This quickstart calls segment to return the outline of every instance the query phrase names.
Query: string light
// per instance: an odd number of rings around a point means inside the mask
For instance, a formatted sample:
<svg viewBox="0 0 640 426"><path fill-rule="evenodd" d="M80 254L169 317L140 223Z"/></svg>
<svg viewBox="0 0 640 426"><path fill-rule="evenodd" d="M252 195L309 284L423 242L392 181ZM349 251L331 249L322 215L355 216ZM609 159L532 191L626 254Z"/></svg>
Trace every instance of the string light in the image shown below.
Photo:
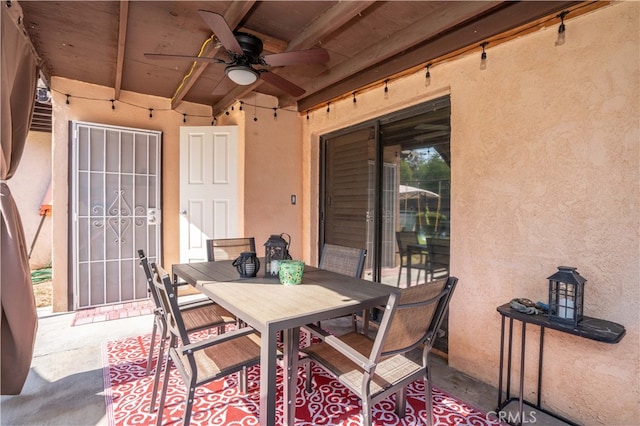
<svg viewBox="0 0 640 426"><path fill-rule="evenodd" d="M425 87L427 87L430 85L431 81L430 67L433 65L430 63L429 63L424 67L426 68L425 81Z"/></svg>
<svg viewBox="0 0 640 426"><path fill-rule="evenodd" d="M488 42L484 42L479 45L482 47L481 61L480 64L480 68L481 70L485 70L487 65L487 55L485 49L485 48L488 44Z"/></svg>
<svg viewBox="0 0 640 426"><path fill-rule="evenodd" d="M385 83L384 88L384 98L387 99L388 99L388 94L389 90L388 89L388 85L389 79L387 79L383 82Z"/></svg>
<svg viewBox="0 0 640 426"><path fill-rule="evenodd" d="M66 104L69 105L70 103L70 94L66 94Z"/></svg>
<svg viewBox="0 0 640 426"><path fill-rule="evenodd" d="M273 114L274 120L278 119L277 118L277 107L275 108L273 108L274 113Z"/></svg>
<svg viewBox="0 0 640 426"><path fill-rule="evenodd" d="M149 118L153 118L153 108L149 108Z"/></svg>
<svg viewBox="0 0 640 426"><path fill-rule="evenodd" d="M241 101L240 102L239 111L243 111L243 103L245 102Z"/></svg>
<svg viewBox="0 0 640 426"><path fill-rule="evenodd" d="M558 29L558 35L557 39L555 43L556 46L560 46L565 44L565 27L564 20L565 16L569 13L568 11L564 11L557 15L557 17L561 19L561 23Z"/></svg>
<svg viewBox="0 0 640 426"><path fill-rule="evenodd" d="M306 113L306 119L309 120L310 119L309 114L309 110L307 110Z"/></svg>
<svg viewBox="0 0 640 426"><path fill-rule="evenodd" d="M185 113L183 113L183 123L186 123L187 121L187 114Z"/></svg>
<svg viewBox="0 0 640 426"><path fill-rule="evenodd" d="M111 107L113 111L114 110L116 109L115 106L115 101L116 100L112 99L110 101L112 105Z"/></svg>
<svg viewBox="0 0 640 426"><path fill-rule="evenodd" d="M355 90L352 94L353 96L353 101L354 105L357 103L356 94Z"/></svg>
<svg viewBox="0 0 640 426"><path fill-rule="evenodd" d="M331 102L329 102L328 101L327 106L326 112L329 113L330 111L330 106Z"/></svg>

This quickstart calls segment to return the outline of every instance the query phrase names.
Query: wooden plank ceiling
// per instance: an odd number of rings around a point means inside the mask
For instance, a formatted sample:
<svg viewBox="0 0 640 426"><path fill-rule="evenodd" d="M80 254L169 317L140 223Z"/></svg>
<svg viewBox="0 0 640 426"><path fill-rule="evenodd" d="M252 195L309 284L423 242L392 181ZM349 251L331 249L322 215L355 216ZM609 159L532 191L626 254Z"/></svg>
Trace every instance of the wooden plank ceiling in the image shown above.
<svg viewBox="0 0 640 426"><path fill-rule="evenodd" d="M219 113L252 91L276 96L281 107L286 106L304 112L417 67L444 59L462 50L480 52L480 42L489 41L489 48L511 31L535 30L544 25L559 25L559 12L570 10L565 21L593 7L591 3L564 1L508 2L494 1L126 1L19 1L24 17L24 26L41 61L44 80L59 76L114 88L116 100L122 90L170 98L175 109L185 100L212 106ZM200 8L221 14L231 29L257 35L264 44L263 55L321 47L329 51L329 62L321 64L274 67L268 69L305 90L303 95L295 97L261 79L249 86L238 86L225 76L225 64L193 62L189 60L158 60L145 57L144 53L155 53L208 56L229 61L228 54L199 14Z"/></svg>

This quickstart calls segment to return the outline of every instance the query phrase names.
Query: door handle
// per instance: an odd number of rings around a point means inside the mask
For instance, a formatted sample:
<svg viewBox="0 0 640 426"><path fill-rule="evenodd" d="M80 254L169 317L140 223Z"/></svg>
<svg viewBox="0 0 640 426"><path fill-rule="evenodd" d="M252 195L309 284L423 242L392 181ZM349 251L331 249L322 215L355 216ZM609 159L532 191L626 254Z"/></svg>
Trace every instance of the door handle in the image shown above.
<svg viewBox="0 0 640 426"><path fill-rule="evenodd" d="M181 210L179 213L180 215L185 216L187 215L187 211L185 210Z"/></svg>

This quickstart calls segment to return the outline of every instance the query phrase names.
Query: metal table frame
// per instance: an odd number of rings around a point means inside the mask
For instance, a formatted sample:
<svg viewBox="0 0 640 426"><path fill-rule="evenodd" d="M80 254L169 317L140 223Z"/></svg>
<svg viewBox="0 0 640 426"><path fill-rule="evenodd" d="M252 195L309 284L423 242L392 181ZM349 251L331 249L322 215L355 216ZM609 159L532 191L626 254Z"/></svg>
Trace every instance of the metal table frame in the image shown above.
<svg viewBox="0 0 640 426"><path fill-rule="evenodd" d="M173 274L193 285L204 294L231 312L244 322L258 331L261 337L260 384L260 403L259 424L268 426L276 424L276 395L277 337L280 332L284 333L283 368L285 375L283 390L283 424L293 425L295 421L295 407L298 366L299 327L320 321L362 311L386 303L390 294L399 290L389 286L306 266L301 285L283 286L276 280L259 275L254 278L240 278L230 261L218 261L173 265Z"/></svg>
<svg viewBox="0 0 640 426"><path fill-rule="evenodd" d="M624 326L609 321L588 317L584 317L583 321L575 328L559 323L549 321L548 316L543 314L531 315L519 312L511 308L508 303L497 308L501 316L501 335L499 369L498 404L496 411L500 412L505 406L514 401L518 400L518 424L522 424L525 404L548 415L558 419L570 425L577 425L569 420L544 409L541 405L544 341L545 327L558 331L605 343L614 344L620 342L626 331ZM532 324L540 327L539 349L537 379L537 399L535 403L524 400L525 347L526 343L526 324ZM511 377L513 338L513 320L521 321L522 325L521 338L519 393L517 397L511 397ZM503 400L505 333L505 322L509 317L508 355L506 381L506 395Z"/></svg>

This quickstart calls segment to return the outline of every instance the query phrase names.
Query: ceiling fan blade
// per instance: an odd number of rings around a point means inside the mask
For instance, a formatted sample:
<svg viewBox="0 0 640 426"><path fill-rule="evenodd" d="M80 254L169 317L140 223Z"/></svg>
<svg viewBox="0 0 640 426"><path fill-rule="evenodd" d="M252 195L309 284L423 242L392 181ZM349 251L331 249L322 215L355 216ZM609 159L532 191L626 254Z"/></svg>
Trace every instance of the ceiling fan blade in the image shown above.
<svg viewBox="0 0 640 426"><path fill-rule="evenodd" d="M175 59L184 59L192 61L206 62L215 63L219 63L226 64L225 60L217 59L218 58L201 57L186 55L168 54L146 53L145 52L144 56L151 59L162 59L166 60Z"/></svg>
<svg viewBox="0 0 640 426"><path fill-rule="evenodd" d="M242 55L243 51L233 32L225 20L223 16L214 12L203 10L198 10L199 14L225 48L229 51L238 55Z"/></svg>
<svg viewBox="0 0 640 426"><path fill-rule="evenodd" d="M286 52L274 54L266 55L263 58L266 63L271 66L302 65L328 62L330 58L328 52L322 48L314 48L314 49Z"/></svg>
<svg viewBox="0 0 640 426"><path fill-rule="evenodd" d="M302 96L306 91L300 87L278 75L274 73L265 70L261 70L260 74L260 78L261 78L268 83L286 92L295 97Z"/></svg>

